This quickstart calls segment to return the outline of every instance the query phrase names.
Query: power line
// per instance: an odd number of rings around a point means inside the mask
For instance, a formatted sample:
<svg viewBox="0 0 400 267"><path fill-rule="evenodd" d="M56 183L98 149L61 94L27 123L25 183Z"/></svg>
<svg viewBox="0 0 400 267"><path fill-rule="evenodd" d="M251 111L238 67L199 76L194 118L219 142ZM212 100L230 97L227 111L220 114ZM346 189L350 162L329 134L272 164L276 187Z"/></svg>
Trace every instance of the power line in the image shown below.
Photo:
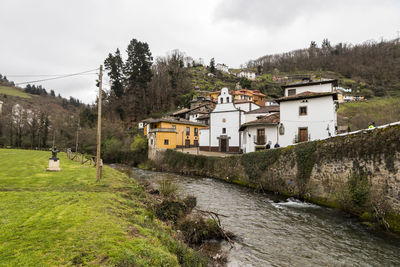
<svg viewBox="0 0 400 267"><path fill-rule="evenodd" d="M60 79L75 76L86 74L89 74L87 73L92 72L97 70L100 68L95 68L97 69L94 69L77 73L61 75L56 77L44 79L39 80L35 80L23 82L16 83L16 85L26 84L33 83L41 82L46 81Z"/></svg>

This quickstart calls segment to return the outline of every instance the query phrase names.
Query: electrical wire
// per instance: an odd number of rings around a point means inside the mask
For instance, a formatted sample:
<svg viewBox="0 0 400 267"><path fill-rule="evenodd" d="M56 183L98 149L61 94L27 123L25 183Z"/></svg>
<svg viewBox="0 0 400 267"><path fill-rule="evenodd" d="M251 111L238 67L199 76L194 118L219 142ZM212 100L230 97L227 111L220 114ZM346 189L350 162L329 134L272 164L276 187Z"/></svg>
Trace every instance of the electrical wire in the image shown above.
<svg viewBox="0 0 400 267"><path fill-rule="evenodd" d="M15 83L16 85L27 84L41 82L46 81L60 79L75 76L82 75L86 75L90 73L88 72L92 72L98 70L99 70L99 68L95 68L97 69L94 69L77 73L61 75L56 77L44 79L28 81L24 82ZM90 74L94 74L96 73L92 73ZM10 75L9 77L11 77Z"/></svg>

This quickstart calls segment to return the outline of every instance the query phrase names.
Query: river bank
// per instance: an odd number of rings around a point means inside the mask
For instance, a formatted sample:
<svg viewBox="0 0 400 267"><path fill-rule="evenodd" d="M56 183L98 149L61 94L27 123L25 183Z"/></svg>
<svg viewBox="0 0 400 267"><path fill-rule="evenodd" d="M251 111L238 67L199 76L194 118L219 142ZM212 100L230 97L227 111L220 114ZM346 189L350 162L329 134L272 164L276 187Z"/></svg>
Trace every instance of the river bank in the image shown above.
<svg viewBox="0 0 400 267"><path fill-rule="evenodd" d="M147 195L139 184L124 174L106 166L103 169L103 176L100 182L96 182L96 169L91 166L69 160L64 153L59 153L61 172L45 172L48 165L49 152L10 149L0 149L0 233L0 266L56 266L65 265L148 266L194 266L205 265L206 260L196 252L185 245L174 237L175 233L170 227L156 219Z"/></svg>
<svg viewBox="0 0 400 267"><path fill-rule="evenodd" d="M176 151L169 150L158 153L151 166L157 170L204 177L210 177L264 191L275 192L284 195L306 200L313 203L331 207L339 208L359 217L372 227L379 227L396 233L400 233L400 126L393 126L385 128L349 136L341 136L321 141L309 142L283 148L232 156L223 158L184 154Z"/></svg>

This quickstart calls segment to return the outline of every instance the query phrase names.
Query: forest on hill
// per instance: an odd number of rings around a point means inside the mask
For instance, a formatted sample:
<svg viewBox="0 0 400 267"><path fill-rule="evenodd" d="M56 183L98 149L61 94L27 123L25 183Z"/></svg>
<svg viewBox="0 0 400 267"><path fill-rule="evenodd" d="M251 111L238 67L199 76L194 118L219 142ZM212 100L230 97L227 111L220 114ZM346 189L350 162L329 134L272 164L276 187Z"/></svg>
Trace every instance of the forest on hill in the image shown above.
<svg viewBox="0 0 400 267"><path fill-rule="evenodd" d="M345 43L339 43L333 46L328 39L324 39L320 46L313 40L308 48L291 51L286 53L263 56L255 60L252 60L247 63L247 67L261 69L263 73L274 73L278 75L283 72L285 75L306 74L310 74L326 76L331 76L328 78L338 78L344 87L352 87L368 97L375 96L379 97L383 96L398 95L400 88L400 40L398 39L387 41L368 41L361 44L354 45Z"/></svg>

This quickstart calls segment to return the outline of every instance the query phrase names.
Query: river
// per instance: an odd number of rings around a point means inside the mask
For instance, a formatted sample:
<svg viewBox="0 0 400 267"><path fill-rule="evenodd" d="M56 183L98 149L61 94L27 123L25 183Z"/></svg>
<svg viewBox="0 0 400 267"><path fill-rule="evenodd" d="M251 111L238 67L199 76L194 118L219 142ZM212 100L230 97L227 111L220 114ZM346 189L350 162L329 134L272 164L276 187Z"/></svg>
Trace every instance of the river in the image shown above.
<svg viewBox="0 0 400 267"><path fill-rule="evenodd" d="M378 234L367 229L357 221L339 210L322 207L292 199L282 199L278 201L274 195L256 193L250 189L208 178L195 178L166 173L147 171L134 168L131 173L136 180L144 180L154 184L161 179L170 178L179 185L179 192L180 196L191 195L197 197L198 207L228 216L221 218L224 229L231 231L237 235L238 239L231 250L227 244L222 245L228 252L228 266L400 266L400 240L384 234Z"/></svg>

